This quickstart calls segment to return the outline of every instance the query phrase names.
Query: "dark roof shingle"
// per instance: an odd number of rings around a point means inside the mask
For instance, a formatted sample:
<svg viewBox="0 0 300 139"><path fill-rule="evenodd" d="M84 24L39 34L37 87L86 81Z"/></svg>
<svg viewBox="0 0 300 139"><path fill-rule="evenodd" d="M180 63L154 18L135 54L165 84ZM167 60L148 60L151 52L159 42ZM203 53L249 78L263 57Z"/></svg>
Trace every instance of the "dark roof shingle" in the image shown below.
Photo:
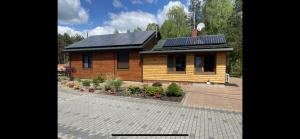
<svg viewBox="0 0 300 139"><path fill-rule="evenodd" d="M67 49L86 48L95 47L99 48L106 47L112 47L119 46L117 47L124 46L130 46L143 45L144 42L151 36L156 32L154 31L140 31L142 32L123 33L118 34L100 35L92 36L85 39L76 43L70 45L64 48Z"/></svg>

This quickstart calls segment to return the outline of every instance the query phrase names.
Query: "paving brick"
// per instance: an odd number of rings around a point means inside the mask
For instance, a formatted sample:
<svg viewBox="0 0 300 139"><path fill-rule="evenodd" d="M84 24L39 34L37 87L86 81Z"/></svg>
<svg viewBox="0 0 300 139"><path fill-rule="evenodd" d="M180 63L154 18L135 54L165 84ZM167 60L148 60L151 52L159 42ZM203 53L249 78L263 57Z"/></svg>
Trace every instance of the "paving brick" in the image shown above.
<svg viewBox="0 0 300 139"><path fill-rule="evenodd" d="M209 137L218 138L242 138L242 113L235 113L228 111L224 111L212 109L196 108L185 107L180 104L176 104L169 102L165 102L141 99L129 98L115 96L95 95L80 95L76 92L59 90L58 95L58 100L64 100L62 101L58 101L58 136L62 137L67 135L73 138L113 138L110 133L163 133L167 134L176 133L186 133L190 135L189 137L176 137L174 139L203 138L208 139ZM163 138L170 139L175 137L131 137L129 139L135 138L158 139Z"/></svg>

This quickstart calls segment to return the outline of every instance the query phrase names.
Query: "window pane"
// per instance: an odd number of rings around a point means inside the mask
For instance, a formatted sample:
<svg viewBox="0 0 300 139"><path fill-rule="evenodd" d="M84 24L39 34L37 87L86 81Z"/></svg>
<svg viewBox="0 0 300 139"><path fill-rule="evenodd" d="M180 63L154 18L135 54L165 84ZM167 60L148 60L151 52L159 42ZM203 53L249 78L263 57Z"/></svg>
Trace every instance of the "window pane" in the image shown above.
<svg viewBox="0 0 300 139"><path fill-rule="evenodd" d="M117 58L117 68L120 69L128 69L129 67L129 53L118 53Z"/></svg>
<svg viewBox="0 0 300 139"><path fill-rule="evenodd" d="M87 54L86 53L83 57L83 67L86 68L91 68L91 55Z"/></svg>
<svg viewBox="0 0 300 139"><path fill-rule="evenodd" d="M185 59L185 55L180 55L176 56L176 71L185 71L185 65L186 67Z"/></svg>
<svg viewBox="0 0 300 139"><path fill-rule="evenodd" d="M195 58L195 69L197 72L201 72L202 70L202 60L200 56L201 55L196 55Z"/></svg>
<svg viewBox="0 0 300 139"><path fill-rule="evenodd" d="M207 55L206 57L205 55L204 62L204 72L214 72L215 70L215 55Z"/></svg>
<svg viewBox="0 0 300 139"><path fill-rule="evenodd" d="M174 62L173 62L174 60L174 56L172 55L168 55L167 60L167 65L168 71L172 71L174 66Z"/></svg>

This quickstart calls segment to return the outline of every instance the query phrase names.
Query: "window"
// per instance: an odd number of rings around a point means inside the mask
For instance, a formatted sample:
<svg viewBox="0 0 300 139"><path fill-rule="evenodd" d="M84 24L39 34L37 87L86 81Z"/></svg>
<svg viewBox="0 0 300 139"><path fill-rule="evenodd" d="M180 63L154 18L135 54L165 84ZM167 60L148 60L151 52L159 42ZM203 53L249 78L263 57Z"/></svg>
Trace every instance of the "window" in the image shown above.
<svg viewBox="0 0 300 139"><path fill-rule="evenodd" d="M177 55L169 54L167 58L167 63L168 71L185 71L186 63L186 56L184 55Z"/></svg>
<svg viewBox="0 0 300 139"><path fill-rule="evenodd" d="M185 56L185 55L177 55L176 58L176 71L185 71L186 64L185 61L186 63Z"/></svg>
<svg viewBox="0 0 300 139"><path fill-rule="evenodd" d="M215 70L215 56L213 55L208 55L206 56L205 56L204 61L205 65L204 63L204 72L214 72Z"/></svg>
<svg viewBox="0 0 300 139"><path fill-rule="evenodd" d="M91 68L91 54L84 54L83 57L83 68Z"/></svg>
<svg viewBox="0 0 300 139"><path fill-rule="evenodd" d="M215 72L215 68L216 64L215 65L216 58L215 60L215 55L195 55L195 63L194 61L195 71L198 72Z"/></svg>
<svg viewBox="0 0 300 139"><path fill-rule="evenodd" d="M200 55L195 55L195 71L198 72L202 72L202 59Z"/></svg>
<svg viewBox="0 0 300 139"><path fill-rule="evenodd" d="M117 56L117 68L120 69L128 69L129 67L129 53L127 53L121 52L123 53L118 53Z"/></svg>
<svg viewBox="0 0 300 139"><path fill-rule="evenodd" d="M167 63L168 71L173 71L174 67L173 69L174 65L174 55L170 55L172 54L168 55L167 59Z"/></svg>

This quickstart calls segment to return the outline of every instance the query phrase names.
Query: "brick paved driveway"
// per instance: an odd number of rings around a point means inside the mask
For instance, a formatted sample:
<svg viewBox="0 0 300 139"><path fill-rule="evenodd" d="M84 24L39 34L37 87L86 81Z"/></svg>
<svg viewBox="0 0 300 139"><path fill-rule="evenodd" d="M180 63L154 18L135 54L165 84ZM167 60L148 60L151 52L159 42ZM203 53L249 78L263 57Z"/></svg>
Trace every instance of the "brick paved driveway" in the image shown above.
<svg viewBox="0 0 300 139"><path fill-rule="evenodd" d="M183 89L187 92L185 99L183 101L183 105L185 106L198 107L208 107L220 109L224 109L229 110L242 112L242 79L236 78L232 78L230 82L238 85L236 86L212 85L200 84L186 85L182 85Z"/></svg>
<svg viewBox="0 0 300 139"><path fill-rule="evenodd" d="M178 103L167 102L152 100L148 100L115 96L95 95L85 94L87 95L80 95L76 92L59 89L58 92L58 137L65 138L80 138L84 139L91 138L99 139L104 138L145 138L149 139L168 138L182 138L219 139L223 138L238 139L242 138L242 113L200 108L193 108L182 106ZM168 134L176 133L181 134L189 134L189 137L111 137L112 132L121 134L125 133L140 134L138 133L161 134L163 133Z"/></svg>

